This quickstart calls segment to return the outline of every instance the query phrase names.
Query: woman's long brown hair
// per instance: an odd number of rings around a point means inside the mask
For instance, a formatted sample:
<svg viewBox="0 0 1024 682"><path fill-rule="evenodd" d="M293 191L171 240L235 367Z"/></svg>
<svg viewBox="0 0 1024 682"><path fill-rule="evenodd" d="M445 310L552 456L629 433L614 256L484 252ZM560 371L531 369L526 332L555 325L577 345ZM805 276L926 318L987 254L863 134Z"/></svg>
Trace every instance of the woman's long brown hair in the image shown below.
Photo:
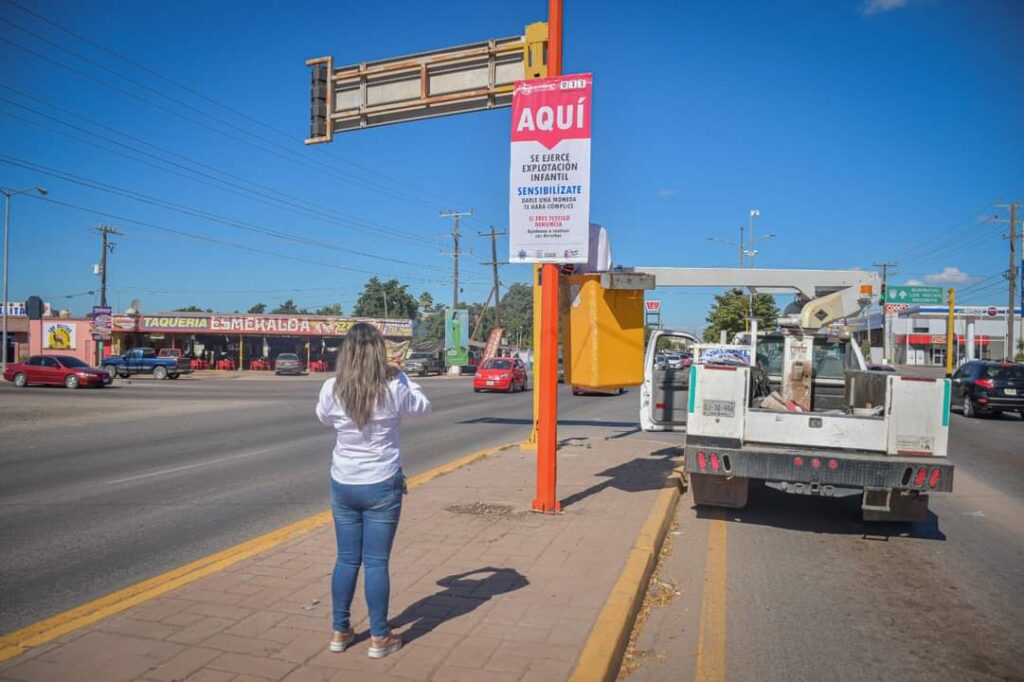
<svg viewBox="0 0 1024 682"><path fill-rule="evenodd" d="M347 333L343 344L338 353L336 379L334 394L350 419L362 430L373 417L374 410L388 399L388 384L397 372L388 362L386 345L383 337L377 329L369 324L360 322L354 325Z"/></svg>

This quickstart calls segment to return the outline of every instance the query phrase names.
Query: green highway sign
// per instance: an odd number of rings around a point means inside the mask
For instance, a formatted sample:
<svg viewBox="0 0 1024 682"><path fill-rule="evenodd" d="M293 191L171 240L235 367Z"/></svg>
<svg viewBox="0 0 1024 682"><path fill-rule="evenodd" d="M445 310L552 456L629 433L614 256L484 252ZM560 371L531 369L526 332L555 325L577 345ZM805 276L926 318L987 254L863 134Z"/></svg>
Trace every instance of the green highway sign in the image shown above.
<svg viewBox="0 0 1024 682"><path fill-rule="evenodd" d="M944 301L944 290L940 287L918 286L901 286L891 285L886 287L886 303L902 303L910 305L941 305Z"/></svg>

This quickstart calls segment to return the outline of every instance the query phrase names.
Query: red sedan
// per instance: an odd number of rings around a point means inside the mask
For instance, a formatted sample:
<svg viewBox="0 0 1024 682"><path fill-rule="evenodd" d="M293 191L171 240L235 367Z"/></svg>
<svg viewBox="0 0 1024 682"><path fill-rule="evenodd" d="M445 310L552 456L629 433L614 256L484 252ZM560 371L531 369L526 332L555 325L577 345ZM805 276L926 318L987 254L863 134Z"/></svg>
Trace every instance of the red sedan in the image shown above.
<svg viewBox="0 0 1024 682"><path fill-rule="evenodd" d="M25 362L8 365L4 375L5 380L13 382L19 388L33 384L60 385L73 389L82 386L104 387L111 382L111 376L104 370L92 367L81 360L72 356L56 355L30 356Z"/></svg>
<svg viewBox="0 0 1024 682"><path fill-rule="evenodd" d="M475 393L484 390L497 390L509 392L525 390L527 381L527 372L524 364L520 359L506 358L488 358L478 368L473 379L473 389Z"/></svg>

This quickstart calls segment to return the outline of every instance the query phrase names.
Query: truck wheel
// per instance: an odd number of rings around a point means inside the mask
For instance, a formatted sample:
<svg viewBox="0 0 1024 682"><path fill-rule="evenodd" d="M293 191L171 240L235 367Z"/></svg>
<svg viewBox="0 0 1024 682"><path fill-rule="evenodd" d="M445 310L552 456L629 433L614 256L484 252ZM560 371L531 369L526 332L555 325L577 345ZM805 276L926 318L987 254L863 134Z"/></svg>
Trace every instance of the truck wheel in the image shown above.
<svg viewBox="0 0 1024 682"><path fill-rule="evenodd" d="M71 389L75 389L79 388L80 383L78 377L74 375L68 375L65 379L64 383L66 388Z"/></svg>
<svg viewBox="0 0 1024 682"><path fill-rule="evenodd" d="M166 367L160 366L154 367L153 374L154 378L160 380L166 379L168 375L168 371Z"/></svg>
<svg viewBox="0 0 1024 682"><path fill-rule="evenodd" d="M18 373L14 376L13 381L14 385L19 388L23 388L28 385L27 376L23 373Z"/></svg>
<svg viewBox="0 0 1024 682"><path fill-rule="evenodd" d="M111 379L113 379L118 375L118 371L116 365L106 365L102 368L107 372Z"/></svg>
<svg viewBox="0 0 1024 682"><path fill-rule="evenodd" d="M693 502L698 505L714 507L723 507L741 509L746 506L749 488L749 479L742 477L729 477L695 473L689 473L689 484Z"/></svg>

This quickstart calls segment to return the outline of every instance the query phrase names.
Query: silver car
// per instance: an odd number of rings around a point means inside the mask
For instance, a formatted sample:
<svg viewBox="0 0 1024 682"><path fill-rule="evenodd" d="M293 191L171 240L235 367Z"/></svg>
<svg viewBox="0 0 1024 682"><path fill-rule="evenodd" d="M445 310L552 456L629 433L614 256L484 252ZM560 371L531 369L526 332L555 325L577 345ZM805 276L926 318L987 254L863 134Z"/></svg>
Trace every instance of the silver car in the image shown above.
<svg viewBox="0 0 1024 682"><path fill-rule="evenodd" d="M289 374L303 374L305 369L303 364L296 353L282 353L277 356L274 367L276 375Z"/></svg>

